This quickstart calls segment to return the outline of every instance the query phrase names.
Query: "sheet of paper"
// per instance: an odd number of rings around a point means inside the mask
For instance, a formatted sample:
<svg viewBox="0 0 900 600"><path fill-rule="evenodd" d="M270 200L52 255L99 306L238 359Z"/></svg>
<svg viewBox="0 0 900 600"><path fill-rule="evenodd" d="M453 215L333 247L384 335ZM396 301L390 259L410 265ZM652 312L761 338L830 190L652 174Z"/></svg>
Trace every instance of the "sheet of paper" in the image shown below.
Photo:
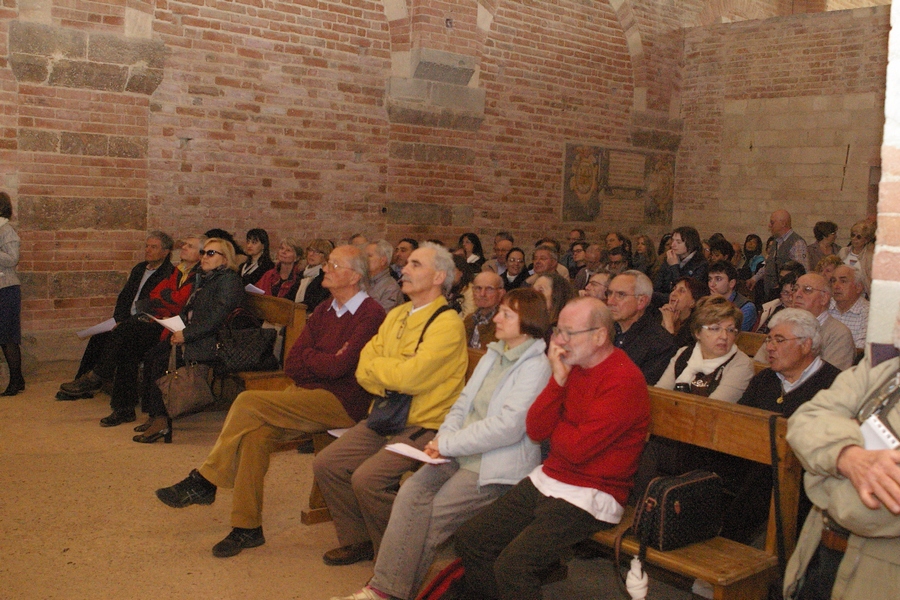
<svg viewBox="0 0 900 600"><path fill-rule="evenodd" d="M423 452L407 444L401 443L393 443L385 446L384 449L430 464L439 464L448 463L449 459L444 458L438 459L432 458Z"/></svg>
<svg viewBox="0 0 900 600"><path fill-rule="evenodd" d="M181 330L185 329L185 325L180 316L176 315L176 316L170 318L164 319L157 319L151 316L153 320L162 325L167 329L173 332L181 331Z"/></svg>
<svg viewBox="0 0 900 600"><path fill-rule="evenodd" d="M341 437L345 432L349 430L349 428L339 428L335 429L327 430L327 434L328 433L334 437L337 438Z"/></svg>
<svg viewBox="0 0 900 600"><path fill-rule="evenodd" d="M246 292L258 295L265 295L265 291L261 289L252 284L247 284L244 288Z"/></svg>
<svg viewBox="0 0 900 600"><path fill-rule="evenodd" d="M101 333L110 331L115 327L116 323L115 318L110 318L110 319L76 333L79 338L82 339Z"/></svg>

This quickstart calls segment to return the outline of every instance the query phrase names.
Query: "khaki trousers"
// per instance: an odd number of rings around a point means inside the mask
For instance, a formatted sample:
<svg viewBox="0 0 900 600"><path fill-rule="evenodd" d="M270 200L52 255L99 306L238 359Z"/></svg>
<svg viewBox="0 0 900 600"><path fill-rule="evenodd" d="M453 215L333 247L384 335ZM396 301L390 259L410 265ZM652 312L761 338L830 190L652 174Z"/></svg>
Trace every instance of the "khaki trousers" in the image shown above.
<svg viewBox="0 0 900 600"><path fill-rule="evenodd" d="M228 413L222 430L210 454L199 470L200 474L219 488L234 488L231 527L252 528L261 526L262 516L264 478L269 466L270 454L278 442L303 433L315 433L334 428L350 427L355 424L334 394L322 389L309 390L292 385L283 391L245 391L237 397Z"/></svg>

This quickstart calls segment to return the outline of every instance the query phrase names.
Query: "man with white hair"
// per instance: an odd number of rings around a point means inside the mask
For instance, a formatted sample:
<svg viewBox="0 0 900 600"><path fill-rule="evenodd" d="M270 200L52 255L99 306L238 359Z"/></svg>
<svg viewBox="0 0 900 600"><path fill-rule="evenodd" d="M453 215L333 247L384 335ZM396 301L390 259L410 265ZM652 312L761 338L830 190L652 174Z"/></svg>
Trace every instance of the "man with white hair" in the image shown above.
<svg viewBox="0 0 900 600"><path fill-rule="evenodd" d="M866 340L869 309L869 302L863 295L865 288L865 276L863 272L847 265L842 265L836 268L831 278L832 298L828 310L830 316L846 325L852 333L856 349L864 349Z"/></svg>
<svg viewBox="0 0 900 600"><path fill-rule="evenodd" d="M390 274L390 264L394 251L392 245L384 239L380 239L374 242L368 243L365 250L368 263L369 279L368 295L381 305L385 311L389 311L403 302L403 297L400 287Z"/></svg>
<svg viewBox="0 0 900 600"><path fill-rule="evenodd" d="M426 241L410 254L401 276L402 290L411 300L390 312L376 334L361 351L356 373L357 382L377 400L396 393L412 396L404 426L392 435L383 435L370 428L368 418L351 428L316 456L313 462L315 477L334 521L340 546L325 553L323 560L328 565L346 565L370 559L376 554L388 522L393 502L403 474L420 466L421 462L384 449L388 443L403 443L420 450L431 440L463 388L467 364L465 329L457 313L447 307L446 295L453 284L455 265L448 249Z"/></svg>
<svg viewBox="0 0 900 600"><path fill-rule="evenodd" d="M827 308L831 299L831 290L823 275L816 273L809 273L797 279L797 288L793 298L793 308L807 310L817 319L820 325L821 345L821 358L843 371L852 366L855 356L855 344L850 330L842 323L830 317ZM764 345L754 358L758 361L768 364L768 354Z"/></svg>
<svg viewBox="0 0 900 600"><path fill-rule="evenodd" d="M786 571L784 597L800 600L835 598L858 600L896 597L896 582L900 580L900 459L896 432L900 431L900 389L897 385L900 362L897 357L900 340L900 322L894 331L894 345L872 343L858 367L840 374L832 385L801 406L788 421L787 440L806 470L805 489L814 507L809 513Z"/></svg>

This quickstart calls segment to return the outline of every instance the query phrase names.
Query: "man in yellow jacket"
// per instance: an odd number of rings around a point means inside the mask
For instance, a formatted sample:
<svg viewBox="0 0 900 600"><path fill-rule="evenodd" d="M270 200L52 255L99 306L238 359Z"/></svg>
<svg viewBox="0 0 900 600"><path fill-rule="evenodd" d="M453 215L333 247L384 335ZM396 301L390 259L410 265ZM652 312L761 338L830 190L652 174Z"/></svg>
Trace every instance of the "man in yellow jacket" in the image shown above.
<svg viewBox="0 0 900 600"><path fill-rule="evenodd" d="M447 303L444 295L453 285L455 268L450 252L436 244L424 243L410 255L400 280L402 291L411 300L389 312L377 334L362 350L356 373L359 384L375 396L384 396L387 391L411 395L412 399L405 428L394 435L384 436L371 429L367 420L362 421L317 455L313 464L314 474L334 521L340 546L326 553L323 558L327 565L344 565L374 558L386 527L401 476L418 465L417 461L383 449L389 443L404 443L421 450L431 440L463 388L467 362L465 330L463 322L453 310L445 310L430 323L423 338L422 333L432 316Z"/></svg>

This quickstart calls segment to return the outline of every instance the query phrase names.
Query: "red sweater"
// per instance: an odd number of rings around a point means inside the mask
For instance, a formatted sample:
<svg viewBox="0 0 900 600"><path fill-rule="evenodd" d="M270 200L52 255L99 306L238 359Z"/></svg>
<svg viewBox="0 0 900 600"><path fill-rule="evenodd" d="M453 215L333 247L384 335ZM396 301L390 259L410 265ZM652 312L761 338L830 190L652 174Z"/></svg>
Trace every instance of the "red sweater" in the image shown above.
<svg viewBox="0 0 900 600"><path fill-rule="evenodd" d="M361 349L374 336L385 317L385 311L378 302L366 297L354 315L348 312L338 319L330 301L321 302L309 317L306 325L297 341L291 349L285 363L285 373L300 387L308 389L324 389L334 394L341 402L350 417L358 422L366 416L372 396L358 385L355 375ZM339 355L335 355L346 343L348 347Z"/></svg>
<svg viewBox="0 0 900 600"><path fill-rule="evenodd" d="M560 387L553 377L530 408L526 421L527 433L535 442L550 438L550 453L543 465L543 473L564 483L597 489L609 494L624 506L631 489L650 423L650 409L647 385L641 372L622 350L616 348L612 355L591 369L573 368L564 387Z"/></svg>

